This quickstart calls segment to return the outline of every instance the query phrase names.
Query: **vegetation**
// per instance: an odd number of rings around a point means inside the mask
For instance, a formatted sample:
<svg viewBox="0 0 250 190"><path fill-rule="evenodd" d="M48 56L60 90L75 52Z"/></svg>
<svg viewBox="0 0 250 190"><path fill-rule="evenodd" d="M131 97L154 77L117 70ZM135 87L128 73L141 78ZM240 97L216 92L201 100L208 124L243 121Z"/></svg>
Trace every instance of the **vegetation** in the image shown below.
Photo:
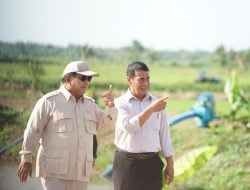
<svg viewBox="0 0 250 190"><path fill-rule="evenodd" d="M250 113L249 109L250 85L250 73L248 69L250 62L250 50L244 50L236 52L232 50L228 51L222 46L218 47L213 53L200 51L190 52L182 50L177 52L165 51L158 51L144 47L140 42L134 41L131 46L118 49L108 49L94 48L89 45L81 46L71 45L67 47L59 47L27 43L17 43L13 44L0 42L0 148L8 144L23 134L28 118L37 99L46 93L59 87L62 72L66 64L71 60L88 59L91 68L102 75L92 80L89 95L97 95L108 88L109 84L113 85L114 95L118 96L127 90L127 84L125 72L127 64L134 59L141 59L148 63L151 71L151 92L159 97L168 94L172 97L168 100L167 110L169 119L190 109L195 101L196 94L206 91L212 92L215 97L217 119L210 123L210 128L201 128L196 126L195 120L191 119L179 123L171 128L172 140L175 152L175 160L196 149L206 146L216 146L218 151L201 167L192 167L194 172L183 181L176 180L168 189L211 190L224 189L245 190L250 189L250 151ZM112 163L115 148L113 144L114 129L104 130L100 129L98 135L98 157L95 164L94 173L97 176ZM21 143L1 154L0 159L19 159L18 153L21 148ZM204 68L208 71L208 77L217 77L221 79L219 83L205 82L195 82ZM102 101L98 101L99 106L104 107ZM225 94L223 90L226 83Z"/></svg>
<svg viewBox="0 0 250 190"><path fill-rule="evenodd" d="M225 86L225 92L227 95L228 101L230 105L230 109L229 118L233 121L237 120L236 119L236 114L240 112L243 108L244 109L248 112L247 115L248 117L250 114L250 103L244 92L240 87L238 83L238 77L236 72L234 71L233 70L231 78L228 80Z"/></svg>
<svg viewBox="0 0 250 190"><path fill-rule="evenodd" d="M219 64L224 67L236 67L243 71L249 67L250 63L250 49L238 51L228 50L222 45L217 47L214 52L208 52L199 50L192 52L184 50L174 51L160 51L145 47L138 40L134 40L130 46L116 49L106 48L107 49L101 48L93 47L88 44L82 46L80 45L75 45L71 44L66 47L60 47L56 46L31 43L25 43L21 42L13 43L9 43L0 41L0 62L3 63L21 62L26 63L34 61L45 64L58 63L64 60L66 63L72 60L87 59L87 60L94 59L100 62L108 62L125 63L135 60L144 60L153 64L158 63L169 64L174 66L183 64L187 65L200 66L201 64L214 65L214 63Z"/></svg>

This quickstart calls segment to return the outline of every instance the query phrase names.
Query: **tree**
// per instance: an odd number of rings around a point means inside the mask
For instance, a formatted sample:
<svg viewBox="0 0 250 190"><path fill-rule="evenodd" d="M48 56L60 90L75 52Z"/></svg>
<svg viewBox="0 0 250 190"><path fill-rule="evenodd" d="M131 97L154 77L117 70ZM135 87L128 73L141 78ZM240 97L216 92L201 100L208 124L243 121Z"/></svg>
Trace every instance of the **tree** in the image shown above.
<svg viewBox="0 0 250 190"><path fill-rule="evenodd" d="M235 60L237 64L239 69L243 71L245 67L245 62L243 54L241 52L237 52L235 56Z"/></svg>
<svg viewBox="0 0 250 190"><path fill-rule="evenodd" d="M158 57L158 52L152 49L148 49L147 53L149 61L149 62L153 64L158 58L159 56Z"/></svg>
<svg viewBox="0 0 250 190"><path fill-rule="evenodd" d="M218 61L222 66L226 66L227 62L226 56L226 52L224 47L225 46L221 45L220 46L216 48L215 52L216 58Z"/></svg>
<svg viewBox="0 0 250 190"><path fill-rule="evenodd" d="M250 49L247 50L243 52L244 64L245 68L243 69L248 69L248 68L250 65Z"/></svg>
<svg viewBox="0 0 250 190"><path fill-rule="evenodd" d="M139 41L135 40L132 42L132 43L131 47L128 48L130 56L130 59L134 61L137 60L139 60L140 56L143 52L145 49L141 43Z"/></svg>
<svg viewBox="0 0 250 190"><path fill-rule="evenodd" d="M95 51L94 48L90 47L87 43L86 45L84 45L82 49L83 51L83 60L87 60L90 58L88 57L93 57L95 55Z"/></svg>

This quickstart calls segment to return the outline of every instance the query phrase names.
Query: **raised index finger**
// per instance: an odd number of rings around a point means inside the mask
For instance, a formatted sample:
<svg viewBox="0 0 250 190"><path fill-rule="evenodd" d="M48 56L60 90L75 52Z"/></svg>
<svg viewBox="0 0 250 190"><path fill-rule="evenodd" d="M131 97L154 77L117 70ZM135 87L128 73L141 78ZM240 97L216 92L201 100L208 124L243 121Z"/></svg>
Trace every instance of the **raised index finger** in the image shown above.
<svg viewBox="0 0 250 190"><path fill-rule="evenodd" d="M112 92L112 85L110 83L109 88L109 90L107 91Z"/></svg>
<svg viewBox="0 0 250 190"><path fill-rule="evenodd" d="M163 101L167 99L170 98L169 96L165 96L159 100Z"/></svg>

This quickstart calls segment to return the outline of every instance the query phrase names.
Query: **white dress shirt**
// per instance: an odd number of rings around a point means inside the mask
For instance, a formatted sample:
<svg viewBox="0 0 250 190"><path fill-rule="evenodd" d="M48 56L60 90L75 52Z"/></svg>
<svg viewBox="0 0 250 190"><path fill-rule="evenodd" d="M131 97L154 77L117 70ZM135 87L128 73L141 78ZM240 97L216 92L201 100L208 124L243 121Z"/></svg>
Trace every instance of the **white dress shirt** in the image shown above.
<svg viewBox="0 0 250 190"><path fill-rule="evenodd" d="M128 89L127 93L115 99L115 105L118 111L118 115L115 128L115 137L114 144L121 150L133 153L151 152L155 152L162 151L165 157L173 156L173 151L171 143L170 133L167 119L166 115L166 111L154 112L144 124L142 127L139 123L138 114L140 113L149 106L152 102L156 100L157 98L147 93L144 99L141 101L135 97L131 93Z"/></svg>

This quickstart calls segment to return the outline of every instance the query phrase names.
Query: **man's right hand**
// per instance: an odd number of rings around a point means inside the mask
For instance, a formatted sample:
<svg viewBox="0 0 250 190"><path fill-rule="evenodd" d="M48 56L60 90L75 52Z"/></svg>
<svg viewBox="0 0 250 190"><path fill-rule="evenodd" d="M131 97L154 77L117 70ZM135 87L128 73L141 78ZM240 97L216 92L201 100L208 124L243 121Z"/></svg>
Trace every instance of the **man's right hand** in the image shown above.
<svg viewBox="0 0 250 190"><path fill-rule="evenodd" d="M166 106L167 102L164 100L166 100L170 97L168 96L166 96L162 98L155 101L151 104L151 108L153 112L158 112L164 110Z"/></svg>
<svg viewBox="0 0 250 190"><path fill-rule="evenodd" d="M21 162L18 168L18 176L21 181L22 182L26 182L29 175L31 178L32 174L32 163L28 162Z"/></svg>

